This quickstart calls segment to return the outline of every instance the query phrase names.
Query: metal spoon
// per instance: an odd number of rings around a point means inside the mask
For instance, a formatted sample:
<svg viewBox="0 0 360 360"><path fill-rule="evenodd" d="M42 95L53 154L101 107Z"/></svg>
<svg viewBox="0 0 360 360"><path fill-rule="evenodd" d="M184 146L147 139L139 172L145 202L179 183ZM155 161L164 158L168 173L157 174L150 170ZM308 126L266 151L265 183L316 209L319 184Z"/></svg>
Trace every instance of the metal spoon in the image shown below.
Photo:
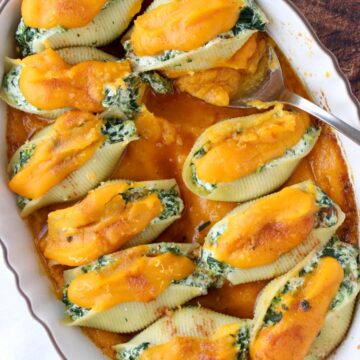
<svg viewBox="0 0 360 360"><path fill-rule="evenodd" d="M340 132L359 145L360 145L360 130L348 124L339 118L321 108L313 103L298 95L289 91L285 86L284 82L282 69L278 58L274 50L269 46L269 52L266 61L266 68L260 76L261 80L253 87L249 91L240 93L232 100L228 107L239 108L247 108L251 107L251 101L258 100L265 102L279 101L296 107L314 116L328 124Z"/></svg>

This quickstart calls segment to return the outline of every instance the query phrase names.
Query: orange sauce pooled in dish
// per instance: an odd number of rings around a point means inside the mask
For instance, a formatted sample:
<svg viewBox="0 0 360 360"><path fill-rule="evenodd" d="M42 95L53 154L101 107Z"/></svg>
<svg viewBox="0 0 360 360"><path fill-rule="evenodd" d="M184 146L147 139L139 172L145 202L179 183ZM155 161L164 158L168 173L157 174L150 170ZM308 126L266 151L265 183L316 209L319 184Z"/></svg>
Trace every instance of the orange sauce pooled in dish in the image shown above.
<svg viewBox="0 0 360 360"><path fill-rule="evenodd" d="M74 206L52 212L48 215L48 234L41 245L46 257L68 266L77 266L85 264L103 255L116 251L124 244L143 231L162 211L162 204L156 194L152 194L138 201L126 203L120 194L130 187L126 184L111 184L94 190L82 201Z"/></svg>
<svg viewBox="0 0 360 360"><path fill-rule="evenodd" d="M73 66L68 64L54 50L48 49L38 54L26 57L21 63L23 66L21 73L19 84L21 92L29 103L42 110L52 110L67 107L73 107L81 110L93 112L100 112L104 110L102 103L105 93L105 85L110 84L115 87L125 86L123 79L131 70L129 62L125 60L120 62L116 62L86 61Z"/></svg>
<svg viewBox="0 0 360 360"><path fill-rule="evenodd" d="M285 294L282 299L281 304L285 304L288 310L283 311L282 319L277 323L271 326L262 328L255 339L250 345L250 354L252 360L288 360L290 353L293 360L300 360L304 359L317 335L318 335L323 325L331 302L338 291L344 275L343 270L341 266L335 258L327 257L320 260L317 268L310 274L305 277L303 285L293 293Z"/></svg>
<svg viewBox="0 0 360 360"><path fill-rule="evenodd" d="M140 56L150 56L159 54L166 50L175 50L188 51L200 47L221 33L231 30L235 25L239 15L240 10L243 5L243 0L176 0L164 4L152 10L147 12L135 20L134 30L131 36L132 45L136 54Z"/></svg>
<svg viewBox="0 0 360 360"><path fill-rule="evenodd" d="M79 306L92 309L96 311L103 311L115 305L133 301L148 302L153 300L166 290L172 281L180 280L191 274L195 268L195 263L186 256L179 256L171 253L167 253L149 257L144 254L147 248L146 246L141 246L129 250L127 259L123 256L113 264L99 271L95 271L80 275L71 282L68 289L69 300L73 303Z"/></svg>
<svg viewBox="0 0 360 360"><path fill-rule="evenodd" d="M217 239L215 244L208 244L204 246L213 252L217 260L238 268L249 268L266 265L275 261L283 254L293 249L306 239L315 226L315 215L318 210L314 193L315 189L311 187L308 192L293 188L286 188L276 193L257 201L242 212L229 217L226 231Z"/></svg>
<svg viewBox="0 0 360 360"><path fill-rule="evenodd" d="M21 10L25 24L30 27L47 29L59 26L66 28L66 29L82 27L88 24L99 12L108 0L38 0L23 0Z"/></svg>

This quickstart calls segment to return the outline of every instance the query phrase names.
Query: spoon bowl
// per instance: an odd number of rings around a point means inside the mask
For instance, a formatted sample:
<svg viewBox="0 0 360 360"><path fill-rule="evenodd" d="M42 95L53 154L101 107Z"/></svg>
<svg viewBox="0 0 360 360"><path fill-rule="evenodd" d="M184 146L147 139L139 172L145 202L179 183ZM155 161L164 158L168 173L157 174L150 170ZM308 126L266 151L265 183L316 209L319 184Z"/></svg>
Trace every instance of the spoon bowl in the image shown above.
<svg viewBox="0 0 360 360"><path fill-rule="evenodd" d="M258 75L260 80L245 93L239 92L230 102L229 107L236 108L246 108L253 107L255 101L268 102L279 101L298 108L305 111L331 126L346 136L360 146L360 130L354 127L332 114L328 112L306 99L296 94L289 91L285 86L282 68L279 60L273 48L269 45L267 53L259 67L260 76Z"/></svg>

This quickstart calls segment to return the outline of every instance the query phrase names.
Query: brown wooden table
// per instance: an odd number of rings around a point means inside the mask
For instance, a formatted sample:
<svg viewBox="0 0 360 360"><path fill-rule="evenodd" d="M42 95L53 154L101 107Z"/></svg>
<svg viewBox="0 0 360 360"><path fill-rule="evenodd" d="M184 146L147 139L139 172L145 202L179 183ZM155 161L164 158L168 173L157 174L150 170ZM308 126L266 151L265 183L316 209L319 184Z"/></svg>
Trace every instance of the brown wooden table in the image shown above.
<svg viewBox="0 0 360 360"><path fill-rule="evenodd" d="M357 98L360 99L360 0L291 0L304 14L315 30L318 36L325 46L331 50L337 58L343 71L350 81L352 89Z"/></svg>

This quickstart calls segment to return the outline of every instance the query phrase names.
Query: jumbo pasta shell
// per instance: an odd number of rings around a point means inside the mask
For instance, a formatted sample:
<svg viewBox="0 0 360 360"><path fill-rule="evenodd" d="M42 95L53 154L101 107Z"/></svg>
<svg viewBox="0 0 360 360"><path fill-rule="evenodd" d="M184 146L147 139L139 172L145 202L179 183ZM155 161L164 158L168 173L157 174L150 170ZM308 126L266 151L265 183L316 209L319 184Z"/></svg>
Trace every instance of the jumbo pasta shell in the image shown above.
<svg viewBox="0 0 360 360"><path fill-rule="evenodd" d="M320 203L326 199L330 204L336 214L336 221L327 226L314 228L306 239L293 249L282 255L274 262L266 265L244 269L234 267L228 264L224 264L219 261L211 250L207 249L203 251L203 257L202 261L206 264L209 257L214 259L224 266L223 275L230 282L235 285L261 280L274 278L287 272L297 264L308 254L319 245L324 246L334 235L345 219L345 215L339 206L332 202L332 200L317 187L315 187L318 201ZM214 226L209 232L205 240L205 244L210 241L213 233L217 233L218 229L222 229L227 226L228 219L237 214L241 213L255 203L259 199L241 205L233 210ZM294 185L288 188L300 189L305 191L310 186L314 186L310 180L302 183ZM260 199L265 199L272 195L269 195Z"/></svg>
<svg viewBox="0 0 360 360"><path fill-rule="evenodd" d="M182 51L170 50L164 51L160 56L136 56L132 50L131 41L125 41L125 47L127 51L127 56L133 64L135 70L141 72L153 70L173 70L181 72L199 71L209 69L215 67L221 61L231 58L247 41L252 35L258 31L262 31L267 21L265 14L262 12L252 0L244 0L245 4L245 8L251 11L253 15L254 24L245 27L238 32L234 33L233 30L227 33L221 34L214 39L199 48L189 51ZM147 10L148 11L171 1L155 0ZM131 31L124 36L128 38L131 32ZM241 14L238 21L241 23Z"/></svg>
<svg viewBox="0 0 360 360"><path fill-rule="evenodd" d="M49 29L36 29L27 27L22 20L20 23L16 35L17 40L22 50L23 55L27 55L40 52L47 48L51 48L55 49L67 47L84 46L98 47L109 43L118 37L128 26L133 18L141 9L142 0L109 0L106 4L88 25L79 28L69 29L64 29L60 27Z"/></svg>
<svg viewBox="0 0 360 360"><path fill-rule="evenodd" d="M129 183L136 184L136 187L143 187L150 190L155 189L169 190L174 189L178 195L177 199L179 208L175 215L170 216L165 219L155 221L151 224L138 235L132 239L123 246L124 249L132 247L149 243L154 240L169 226L178 219L180 218L184 208L184 204L180 196L180 190L177 183L175 179L169 179L165 180L159 180L138 182L134 183L128 180L116 180L104 183L104 184Z"/></svg>
<svg viewBox="0 0 360 360"><path fill-rule="evenodd" d="M88 192L110 176L126 147L129 143L138 139L135 125L133 125L134 129L134 133L127 137L122 141L117 142L104 145L98 148L92 158L88 161L80 168L69 175L63 180L52 188L46 193L38 198L25 201L25 205L21 212L21 217L26 217L38 209L52 204L76 200L82 197ZM26 147L37 144L51 129L51 125L43 130L31 140L18 149L11 160L8 168L9 178L15 166L19 159L20 152Z"/></svg>
<svg viewBox="0 0 360 360"><path fill-rule="evenodd" d="M6 58L6 74L4 78L0 92L0 98L10 106L19 110L47 118L54 119L58 117L67 111L72 110L69 108L65 108L47 111L39 109L29 103L22 94L19 87L19 81L21 74L21 65L16 60L12 59ZM116 61L116 58L100 50L86 47L80 47L78 48L65 48L57 51L60 56L68 63L74 65L82 62L91 60L104 61Z"/></svg>
<svg viewBox="0 0 360 360"><path fill-rule="evenodd" d="M310 126L297 144L290 149L281 157L276 158L264 164L255 172L234 181L211 184L204 182L200 183L193 171L193 161L196 155L208 142L208 133L220 131L224 126L238 126L241 128L246 124L251 123L264 114L257 114L248 116L225 120L214 125L209 128L197 139L184 164L182 176L187 187L195 194L209 200L236 202L241 202L253 199L269 193L282 185L291 175L301 160L308 155L315 145L321 130L313 125ZM279 109L276 107L266 114L273 114Z"/></svg>
<svg viewBox="0 0 360 360"><path fill-rule="evenodd" d="M241 327L245 327L250 325L250 320L246 320L218 313L204 308L196 307L185 307L165 316L157 321L132 339L127 343L115 345L114 348L117 352L117 356L120 360L128 353L135 348L139 349L143 343L149 346L159 345L170 341L173 337L180 336L187 336L201 338L205 338L211 336L219 327L230 324L237 324Z"/></svg>
<svg viewBox="0 0 360 360"><path fill-rule="evenodd" d="M163 315L165 309L171 309L183 304L193 298L198 296L203 293L203 289L199 287L186 285L179 283L172 283L163 293L154 300L149 302L129 302L117 305L101 312L91 310L83 316L75 320L67 318L64 323L69 326L86 326L109 331L114 332L128 333L140 330L144 328ZM172 244L165 243L159 244L148 245L149 249L154 248L174 246L178 247L180 254L185 255L193 252L196 247L192 244ZM64 273L65 279L70 281L78 275L81 268L75 268Z"/></svg>
<svg viewBox="0 0 360 360"><path fill-rule="evenodd" d="M360 290L359 276L360 270L358 260L358 252L352 245L343 243L335 237L324 247L318 247L313 251L301 262L286 274L272 281L266 286L258 297L255 309L255 313L251 335L251 342L254 341L261 328L268 309L280 290L283 289L290 279L297 277L304 268L310 267L323 256L328 256L335 257L344 270L344 279L336 296L333 300L333 303L337 296L341 300L333 306L331 305L322 328L319 335L315 338L311 348L305 359L309 360L322 359L327 357L341 341L345 335L350 325L352 313L354 308L357 296ZM351 293L349 294L345 288L349 288L350 283ZM345 295L342 295L342 291L345 291ZM336 326L333 325L336 319Z"/></svg>

